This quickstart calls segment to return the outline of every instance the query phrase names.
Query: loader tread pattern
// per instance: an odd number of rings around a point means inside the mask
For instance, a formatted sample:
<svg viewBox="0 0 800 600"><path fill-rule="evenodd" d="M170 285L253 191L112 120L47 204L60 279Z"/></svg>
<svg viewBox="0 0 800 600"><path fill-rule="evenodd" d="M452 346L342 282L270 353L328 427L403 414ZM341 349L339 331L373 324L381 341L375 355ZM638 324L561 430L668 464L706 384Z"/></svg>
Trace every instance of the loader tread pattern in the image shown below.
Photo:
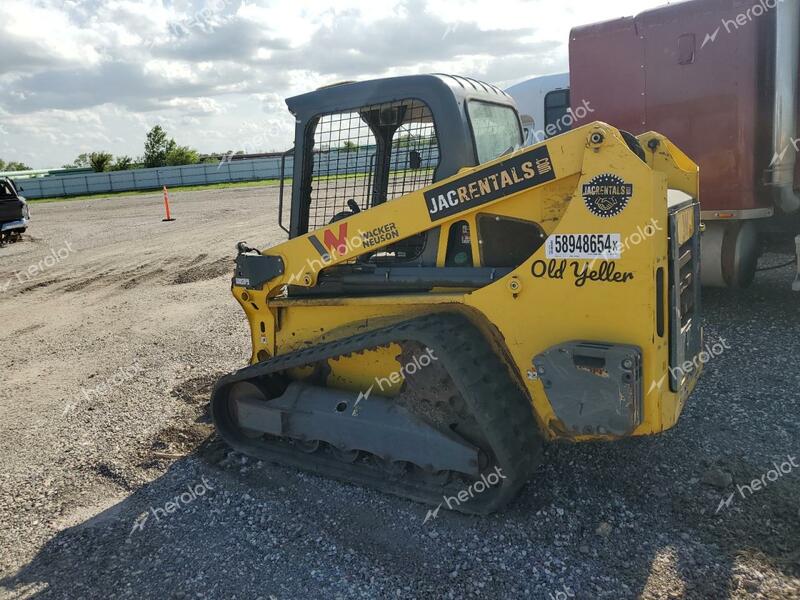
<svg viewBox="0 0 800 600"><path fill-rule="evenodd" d="M478 330L463 316L450 313L438 313L414 319L379 329L287 353L236 371L220 379L212 395L211 412L220 435L234 449L259 458L307 470L338 479L376 488L383 491L433 505L441 504L443 495L453 496L465 488L464 482L455 481L445 485L391 478L381 471L358 464L347 464L329 457L303 453L294 449L247 438L233 422L227 403L227 390L236 383L247 381L257 383L293 368L401 341L419 342L434 351L457 387L490 447L490 451L505 477L501 485L493 487L458 507L461 512L484 514L497 510L511 500L532 475L539 463L542 453L542 441L529 399L515 375Z"/></svg>

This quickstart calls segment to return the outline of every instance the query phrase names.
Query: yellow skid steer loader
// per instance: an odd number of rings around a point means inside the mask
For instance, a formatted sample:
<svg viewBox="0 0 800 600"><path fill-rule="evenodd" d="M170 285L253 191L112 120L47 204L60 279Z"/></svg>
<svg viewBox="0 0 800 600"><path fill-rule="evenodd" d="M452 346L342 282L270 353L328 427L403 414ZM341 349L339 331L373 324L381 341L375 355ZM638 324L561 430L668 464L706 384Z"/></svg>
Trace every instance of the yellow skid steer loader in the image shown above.
<svg viewBox="0 0 800 600"><path fill-rule="evenodd" d="M526 148L514 100L494 86L459 76L425 75L340 84L286 100L296 120L295 148L284 156L283 172L291 166L291 204L285 228L282 178L279 221L290 241L259 252L240 242L232 291L248 318L252 337L252 365L221 378L213 392L211 410L218 432L230 446L246 454L435 505L444 497L464 499L451 508L483 514L503 506L535 472L545 440L609 440L660 433L674 425L697 380L702 339L700 309L698 167L663 136L650 132L637 138L599 121Z"/></svg>

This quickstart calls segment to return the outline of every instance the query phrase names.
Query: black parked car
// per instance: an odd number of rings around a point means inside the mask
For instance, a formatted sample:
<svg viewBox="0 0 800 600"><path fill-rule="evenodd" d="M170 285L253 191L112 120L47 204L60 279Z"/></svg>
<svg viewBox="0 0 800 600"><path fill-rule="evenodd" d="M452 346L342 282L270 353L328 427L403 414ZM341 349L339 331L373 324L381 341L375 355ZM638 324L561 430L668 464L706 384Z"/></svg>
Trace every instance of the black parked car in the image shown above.
<svg viewBox="0 0 800 600"><path fill-rule="evenodd" d="M29 222L30 216L29 208L25 198L20 195L18 189L12 180L6 177L0 177L0 245L10 241L17 241L26 230Z"/></svg>

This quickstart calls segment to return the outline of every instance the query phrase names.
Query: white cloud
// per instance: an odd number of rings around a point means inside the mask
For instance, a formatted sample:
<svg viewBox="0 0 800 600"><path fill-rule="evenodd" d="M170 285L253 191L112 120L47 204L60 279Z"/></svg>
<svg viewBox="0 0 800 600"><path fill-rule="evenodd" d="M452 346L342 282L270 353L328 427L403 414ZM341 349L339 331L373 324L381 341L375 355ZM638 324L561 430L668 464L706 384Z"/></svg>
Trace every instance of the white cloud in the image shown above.
<svg viewBox="0 0 800 600"><path fill-rule="evenodd" d="M570 26L628 14L659 4L661 0L620 0L613 3L587 3L583 0L563 0L557 7L543 0L340 0L328 7L315 0L66 0L39 0L35 3L7 0L0 3L0 72L4 72L4 92L0 97L1 158L25 161L36 167L59 166L85 151L104 150L117 154L140 155L146 130L160 122L178 142L210 153L246 147L250 150L281 150L291 146L294 122L285 107L284 98L341 80L436 71L462 73L495 82L510 82L567 68L567 39Z"/></svg>
<svg viewBox="0 0 800 600"><path fill-rule="evenodd" d="M100 59L97 47L102 40L94 31L75 28L65 12L34 5L16 0L5 0L0 5L0 53L4 60L0 61L0 73L7 73L34 68L40 68L56 64L63 66L80 64L89 65L96 64Z"/></svg>
<svg viewBox="0 0 800 600"><path fill-rule="evenodd" d="M173 98L166 103L169 107L178 109L183 113L189 115L210 115L222 112L222 108L218 102L211 98L200 97L198 98Z"/></svg>

